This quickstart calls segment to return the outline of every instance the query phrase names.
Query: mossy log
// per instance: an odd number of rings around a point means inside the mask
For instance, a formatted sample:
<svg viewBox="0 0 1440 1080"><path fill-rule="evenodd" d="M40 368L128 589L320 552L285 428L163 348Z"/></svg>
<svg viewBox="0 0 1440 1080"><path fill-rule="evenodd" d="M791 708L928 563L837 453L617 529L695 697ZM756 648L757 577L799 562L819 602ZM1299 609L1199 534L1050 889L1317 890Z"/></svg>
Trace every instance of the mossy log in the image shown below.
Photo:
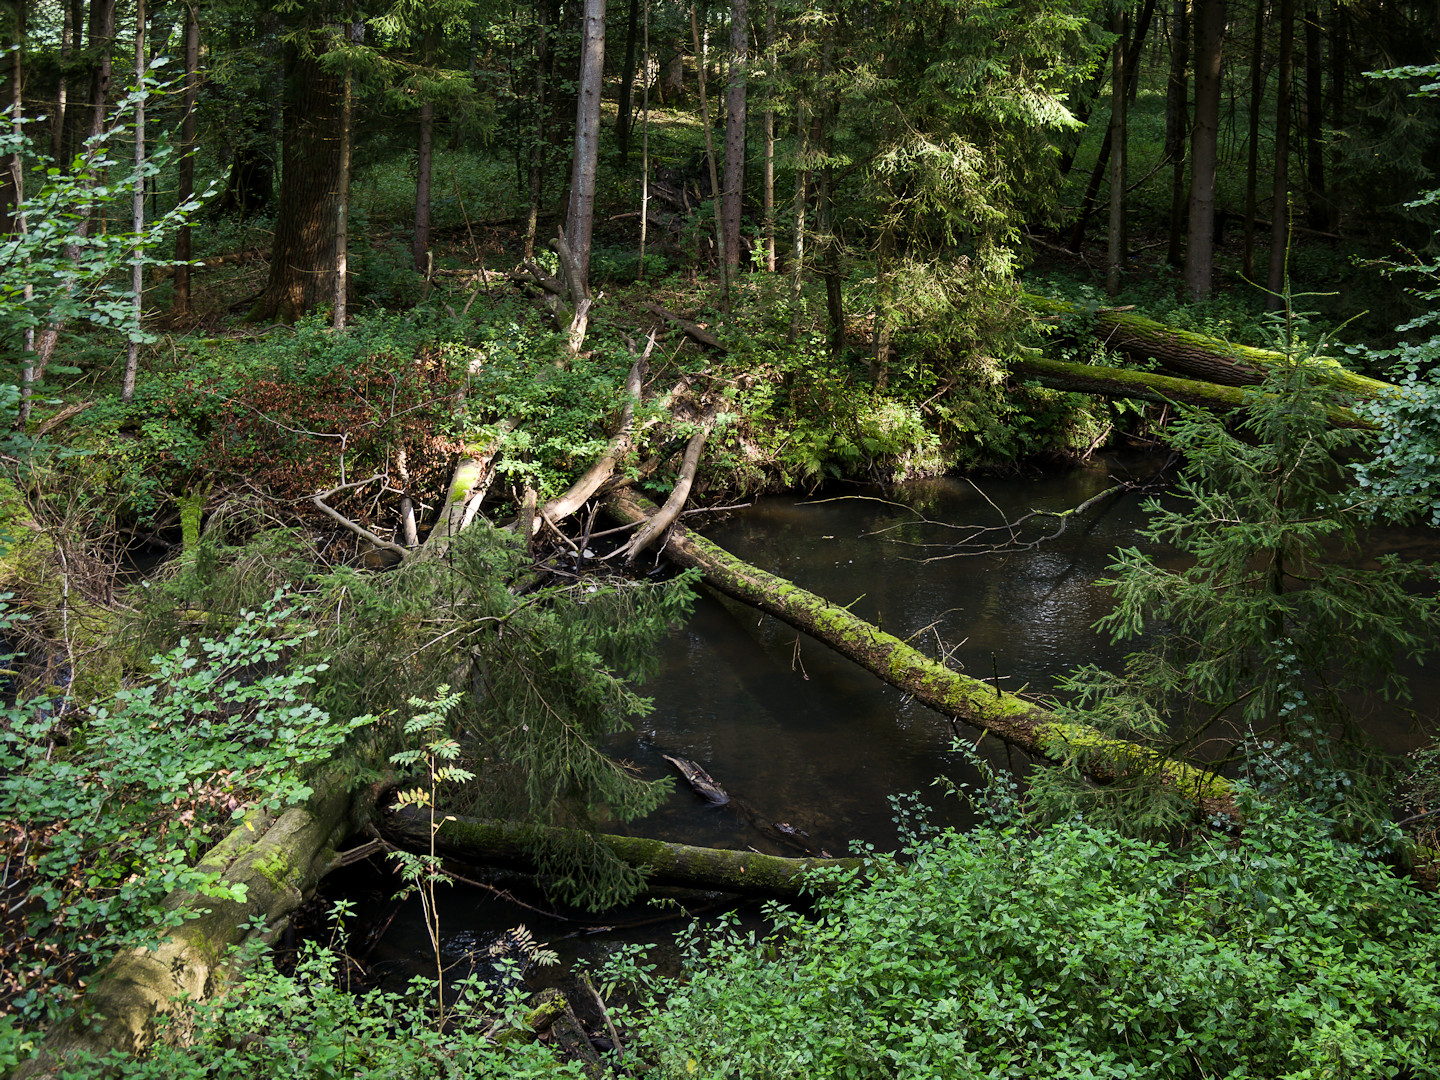
<svg viewBox="0 0 1440 1080"><path fill-rule="evenodd" d="M1182 376L1235 387L1262 383L1267 369L1288 361L1282 353L1227 342L1195 332L1176 329L1133 312L1100 309L1093 311L1093 336L1108 348L1117 351L1133 362L1142 363L1153 360ZM1322 381L1361 399L1395 392L1395 385L1351 372L1332 359L1323 359L1318 369ZM1087 310L1075 304L1025 292L1023 299L1030 308L1047 315L1081 315Z"/></svg>
<svg viewBox="0 0 1440 1080"><path fill-rule="evenodd" d="M827 867L860 868L860 859L785 858L748 851L707 848L636 837L603 834L597 838L623 862L631 866L648 868L647 881L657 885L675 885L729 892L774 895L795 895L805 886L807 872ZM437 851L470 862L528 867L532 865L531 853L550 830L450 816L440 822L434 837ZM432 823L428 814L412 808L401 808L377 823L385 836L397 845L428 853Z"/></svg>
<svg viewBox="0 0 1440 1080"><path fill-rule="evenodd" d="M771 615L818 640L939 713L995 735L1033 755L1058 760L1077 758L1089 774L1104 781L1133 772L1159 770L1165 781L1203 812L1229 814L1234 806L1228 781L1194 765L1166 760L1146 747L1109 737L1089 726L1065 722L1040 706L947 667L844 609L786 580L740 560L717 545L677 524L672 527L665 553L681 566L699 568L708 584L727 595ZM655 509L636 493L624 488L611 493L604 506L620 522L633 523L646 519Z"/></svg>
<svg viewBox="0 0 1440 1080"><path fill-rule="evenodd" d="M156 1017L174 1010L181 995L196 1001L211 996L226 984L234 949L252 941L271 941L336 859L335 848L356 826L348 778L336 772L316 784L316 793L307 805L291 807L276 815L251 813L202 859L200 867L219 871L224 882L244 888L244 901L220 900L180 891L170 898L170 907L186 916L157 947L132 949L117 956L90 979L75 1017L48 1030L39 1057L21 1066L16 1078L58 1075L72 1057L141 1052L154 1038Z"/></svg>
<svg viewBox="0 0 1440 1080"><path fill-rule="evenodd" d="M1224 385L1150 372L1048 359L1037 354L1010 361L1010 369L1017 377L1033 380L1048 388L1106 397L1163 402L1169 401L1221 410L1231 410L1243 407L1246 391L1244 387ZM1369 429L1373 426L1348 409L1332 405L1326 411L1331 424L1338 427Z"/></svg>

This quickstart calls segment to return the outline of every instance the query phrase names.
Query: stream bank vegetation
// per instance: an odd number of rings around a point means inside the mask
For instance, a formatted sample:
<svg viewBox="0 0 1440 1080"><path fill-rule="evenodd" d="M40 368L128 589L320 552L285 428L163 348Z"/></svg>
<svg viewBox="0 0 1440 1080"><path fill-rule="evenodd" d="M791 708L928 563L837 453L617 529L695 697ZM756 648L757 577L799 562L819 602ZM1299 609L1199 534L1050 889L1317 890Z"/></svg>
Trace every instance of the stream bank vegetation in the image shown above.
<svg viewBox="0 0 1440 1080"><path fill-rule="evenodd" d="M5 856L0 1070L151 1075L591 1075L645 1064L665 1075L1432 1075L1436 1025L1434 903L1404 872L1433 860L1436 751L1419 756L1404 808L1343 711L1346 689L1401 693L1391 665L1431 640L1436 604L1396 559L1357 571L1351 543L1367 514L1433 512L1428 346L1402 322L1396 387L1380 354L1351 353L1355 373L1259 330L1259 308L1288 302L1288 286L1192 308L1149 295L1168 324L1112 308L1148 298L1126 261L1124 165L1113 176L1109 304L1073 277L1058 300L1026 295L1017 272L1058 234L1103 55L1114 51L1118 105L1156 5L1133 26L1090 3L766 10L766 48L747 43L748 11L656 5L672 69L646 50L642 91L671 89L653 132L670 164L643 163L639 212L630 191L637 4L631 4L621 109L606 99L604 3L498 14L481 5L229 5L215 9L204 110L197 95L201 50L187 48L185 95L152 101L193 155L154 156L127 110L147 104L145 7L130 9L141 75L118 109L108 90L117 5L95 0L83 56L75 6L35 13L50 35L28 35L25 4L8 7L10 106L0 316L7 352L4 514L9 700L0 725L0 818ZM265 954L325 873L404 842L424 890L451 835L500 838L541 872L549 897L601 910L641 893L649 865L704 885L762 868L793 888L797 861L686 853L661 840L610 841L668 793L597 749L649 707L638 688L702 579L798 625L962 723L994 731L1037 759L1024 781L995 776L976 832L911 837L900 857L869 851L814 871L810 912L772 911L772 935L693 937L684 977L663 977L627 952L570 1003L527 1000L518 976L546 952L521 934L508 985L428 983L401 995L354 993L342 936L285 971ZM890 483L951 470L1017 472L1082 458L1111 438L1167 441L1187 457L1181 507L1157 502L1150 531L1197 561L1178 573L1122 552L1109 631L1165 630L1120 673L1077 672L1078 703L1056 708L1002 692L691 535L711 501L836 480ZM1182 290L1197 299L1239 280L1214 270L1218 81L1218 20L1198 4L1193 194ZM1337 126L1368 133L1391 84L1354 76L1376 44L1336 13ZM1307 170L1306 207L1403 240L1429 227L1362 208L1375 167L1340 153L1362 178L1327 186ZM698 122L680 99L705 77L727 78L723 189L705 103ZM763 213L746 203L746 82L765 114ZM193 196L196 159L229 176L219 204L202 211ZM1407 110L1391 142L1433 151L1435 127ZM87 127L62 106L82 74L92 77ZM1285 246L1288 191L1277 179L1271 265ZM1197 397L1224 412L1177 409L1176 374ZM1334 263L1298 248L1295 271L1323 277ZM153 267L154 245L179 226L175 262ZM129 178L103 150L114 139L136 151ZM50 136L58 165L29 152L25 136ZM793 184L788 253L776 197ZM1416 67L1391 80L1407 92L1436 73ZM1181 759L1223 729L1226 752ZM602 1063L575 1013L608 1035ZM436 113L448 112L450 147L436 148ZM199 38L199 8L169 17ZM721 27L732 32L728 62L712 58ZM1181 4L1166 23L1180 41L1190 15ZM26 108L42 83L56 115ZM115 227L121 197L134 206L133 229Z"/></svg>

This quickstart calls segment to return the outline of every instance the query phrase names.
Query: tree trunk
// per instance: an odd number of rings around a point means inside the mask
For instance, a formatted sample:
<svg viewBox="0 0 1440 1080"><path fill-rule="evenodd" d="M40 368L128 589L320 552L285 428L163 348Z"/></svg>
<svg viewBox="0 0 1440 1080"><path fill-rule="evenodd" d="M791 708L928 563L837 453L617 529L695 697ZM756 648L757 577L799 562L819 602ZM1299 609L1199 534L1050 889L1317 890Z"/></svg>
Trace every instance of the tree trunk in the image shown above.
<svg viewBox="0 0 1440 1080"><path fill-rule="evenodd" d="M1246 392L1244 388L1129 369L1054 360L1036 355L1024 356L1009 363L1012 375L1040 383L1047 388L1104 397L1165 403L1174 402L1218 410L1230 411L1244 407ZM1326 409L1329 422L1335 427L1369 429L1373 426L1348 409L1332 405Z"/></svg>
<svg viewBox="0 0 1440 1080"><path fill-rule="evenodd" d="M723 186L721 198L724 239L724 257L728 268L733 271L740 265L741 225L744 192L748 58L748 0L732 0L730 32L730 75L726 96L726 125Z"/></svg>
<svg viewBox="0 0 1440 1080"><path fill-rule="evenodd" d="M715 238L717 246L717 259L722 288L722 311L729 313L729 269L726 257L720 190L713 141L713 133L706 92L706 71L708 64L708 51L699 31L694 2L690 6L690 20L697 67L698 92L715 221Z"/></svg>
<svg viewBox="0 0 1440 1080"><path fill-rule="evenodd" d="M116 0L91 0L90 10L88 50L93 56L90 91L90 116L87 137L93 137L104 131L106 114L108 107L112 71L111 52L115 35L115 14Z"/></svg>
<svg viewBox="0 0 1440 1080"><path fill-rule="evenodd" d="M580 61L570 198L565 233L582 280L587 289L594 210L605 42L605 0L584 0L584 23ZM583 297L574 296L571 303L578 305Z"/></svg>
<svg viewBox="0 0 1440 1080"><path fill-rule="evenodd" d="M672 528L665 552L678 565L700 569L707 584L723 593L775 617L818 640L938 713L995 735L1037 757L1068 759L1080 754L1092 774L1103 780L1130 768L1159 769L1166 781L1187 798L1195 799L1203 812L1228 812L1231 805L1229 783L1186 764L1161 760L1153 751L1106 736L1083 725L1062 723L1048 710L936 662L904 642L796 585L740 560L717 545L677 524ZM606 499L606 511L624 523L645 521L654 510L630 490L619 490Z"/></svg>
<svg viewBox="0 0 1440 1080"><path fill-rule="evenodd" d="M289 808L276 818L252 813L201 860L201 866L219 871L225 882L246 887L244 903L178 893L169 900L173 909L191 914L158 947L121 953L88 981L81 1010L72 1021L52 1027L46 1034L40 1057L16 1070L16 1078L52 1075L65 1060L82 1054L137 1053L153 1040L155 1017L175 1011L182 995L195 1002L217 994L233 974L230 949L251 940L272 941L322 876L335 862L335 849L360 823L352 803L348 774L322 777L308 806Z"/></svg>
<svg viewBox="0 0 1440 1080"><path fill-rule="evenodd" d="M1329 229L1329 206L1325 190L1325 182L1323 121L1324 115L1323 84L1323 50L1319 8L1316 0L1305 0L1305 123L1307 156L1306 189L1307 219L1311 227L1321 231Z"/></svg>
<svg viewBox="0 0 1440 1080"><path fill-rule="evenodd" d="M772 0L766 4L766 66L770 84L766 91L766 108L763 114L764 155L762 177L762 202L763 224L766 252L766 272L774 274L777 268L777 258L774 182L775 133L774 124L775 114L773 106L776 55L774 42L775 34L774 4Z"/></svg>
<svg viewBox="0 0 1440 1080"><path fill-rule="evenodd" d="M427 97L420 105L417 156L417 177L414 234L412 240L412 255L417 272L429 274L430 266L432 157L434 120L434 102Z"/></svg>
<svg viewBox="0 0 1440 1080"><path fill-rule="evenodd" d="M1085 231L1096 206L1100 186L1104 179L1111 159L1114 135L1112 99L1112 123L1108 125L1082 201L1082 206L1071 232L1069 244L1072 251L1079 251L1083 244ZM1117 43L1124 53L1124 84L1133 90L1138 78L1138 60L1153 15L1155 0L1146 0L1136 26L1134 38L1126 45L1123 28L1117 32L1121 35ZM1122 15L1125 9L1122 4L1114 10Z"/></svg>
<svg viewBox="0 0 1440 1080"><path fill-rule="evenodd" d="M1265 26L1265 0L1255 0L1253 22L1247 158L1246 193L1242 274L1249 281L1255 280L1254 259L1258 174L1258 155L1262 106L1266 81L1264 64Z"/></svg>
<svg viewBox="0 0 1440 1080"><path fill-rule="evenodd" d="M1225 0L1196 0L1195 118L1191 146L1192 175L1184 279L1191 298L1198 301L1208 298L1212 285L1214 245L1215 185L1218 160L1218 139L1222 76L1222 57L1225 22Z"/></svg>
<svg viewBox="0 0 1440 1080"><path fill-rule="evenodd" d="M1126 76L1129 61L1126 50L1128 14L1125 4L1116 4L1111 25L1116 37L1112 52L1112 86L1109 130L1111 149L1107 268L1106 286L1107 294L1113 297L1119 292L1126 254L1127 240L1125 226L1126 194L1126 138L1128 91Z"/></svg>
<svg viewBox="0 0 1440 1080"><path fill-rule="evenodd" d="M640 246L637 279L643 280L645 273L645 263L649 202L649 96L651 61L649 38L649 0L644 0L643 25L643 45L644 81L642 91L642 152Z"/></svg>
<svg viewBox="0 0 1440 1080"><path fill-rule="evenodd" d="M341 126L341 79L323 70L314 57L292 44L286 46L288 91L284 105L281 190L267 287L251 314L251 319L274 319L289 323L314 307L332 301L335 295L337 197L340 177L342 139L335 137Z"/></svg>
<svg viewBox="0 0 1440 1080"><path fill-rule="evenodd" d="M1188 92L1189 50L1189 0L1174 0L1172 11L1171 61L1167 86L1167 119L1166 152L1172 162L1171 204L1167 254L1167 263L1172 266L1182 265L1186 190L1186 151L1189 115Z"/></svg>
<svg viewBox="0 0 1440 1080"><path fill-rule="evenodd" d="M863 859L784 858L751 851L705 848L637 837L601 834L596 839L625 864L647 869L647 883L738 893L795 896L810 885L807 874L821 868L861 869ZM533 867L531 853L545 834L563 836L567 830L520 826L449 816L439 823L434 835L436 851L473 863ZM381 833L399 846L429 853L432 826L429 813L407 807L383 818Z"/></svg>
<svg viewBox="0 0 1440 1080"><path fill-rule="evenodd" d="M805 246L805 230L806 200L810 177L808 165L809 154L807 139L809 123L804 98L797 102L796 121L797 152L793 214L790 305L790 319L786 343L794 345L798 337L803 301L802 293Z"/></svg>
<svg viewBox="0 0 1440 1080"><path fill-rule="evenodd" d="M55 163L62 168L69 163L65 161L66 153L65 127L68 98L70 65L77 50L74 44L80 33L80 26L76 16L84 12L80 4L62 0L62 25L59 45L57 89L54 108L51 119L51 156Z"/></svg>
<svg viewBox="0 0 1440 1080"><path fill-rule="evenodd" d="M348 216L350 197L353 132L353 74L350 61L347 57L341 81L340 118L338 136L340 144L336 201L335 242L335 269L333 311L333 327L342 331L346 324L349 283L348 266ZM343 48L348 49L354 39L354 15L352 2L347 2L343 27Z"/></svg>
<svg viewBox="0 0 1440 1080"><path fill-rule="evenodd" d="M8 11L0 8L0 61L0 105L10 110L8 121L13 135L23 135L23 58L25 31L25 6L22 0L13 4ZM19 208L23 198L24 161L18 144L13 153L6 157L0 169L0 236L9 237L20 231Z"/></svg>
<svg viewBox="0 0 1440 1080"><path fill-rule="evenodd" d="M1153 360L1182 375L1224 385L1240 386L1260 384L1268 367L1290 363L1282 353L1233 344L1188 331L1178 330L1132 312L1100 309L1094 312L1092 330L1098 341L1139 364ZM1392 384L1350 372L1331 359L1317 369L1317 378L1338 390L1364 399L1393 393L1397 388ZM1023 294L1025 305L1045 314L1079 314L1082 309L1067 302L1027 293Z"/></svg>
<svg viewBox="0 0 1440 1080"><path fill-rule="evenodd" d="M194 158L196 151L199 48L198 2L186 4L185 45L185 86L183 103L184 113L181 130L181 155L178 167L178 182L177 199L182 205L194 196ZM185 224L180 227L176 234L174 281L171 310L180 315L189 315L191 303L191 269L188 264L192 257L192 226Z"/></svg>
<svg viewBox="0 0 1440 1080"><path fill-rule="evenodd" d="M135 104L134 121L134 167L132 205L132 226L134 235L139 236L144 229L146 189L144 171L146 149L145 136L145 101L142 95ZM135 23L135 75L137 91L143 91L147 70L146 43L146 14L144 0L136 0ZM127 402L133 400L138 369L139 342L132 336L127 346L127 356L122 378L121 399ZM131 280L134 315L137 331L143 318L143 251L137 246L133 256Z"/></svg>
<svg viewBox="0 0 1440 1080"><path fill-rule="evenodd" d="M529 202L524 248L524 259L529 262L534 256L534 245L538 229L538 216L541 197L546 136L546 73L549 60L549 31L548 16L550 0L535 0L537 19L535 53L535 72L532 105L534 120L530 137L529 170L528 184Z"/></svg>
<svg viewBox="0 0 1440 1080"><path fill-rule="evenodd" d="M1267 282L1267 310L1278 310L1283 304L1282 294L1286 284L1290 213L1289 202L1289 147L1291 99L1293 76L1293 38L1295 15L1295 0L1280 0L1276 114L1274 141L1274 167L1272 193L1271 236Z"/></svg>
<svg viewBox="0 0 1440 1080"><path fill-rule="evenodd" d="M635 67L636 35L640 0L629 0L625 50L618 100L616 128L616 136L620 154L619 161L622 166L627 163L632 129L632 111L633 83L636 76Z"/></svg>

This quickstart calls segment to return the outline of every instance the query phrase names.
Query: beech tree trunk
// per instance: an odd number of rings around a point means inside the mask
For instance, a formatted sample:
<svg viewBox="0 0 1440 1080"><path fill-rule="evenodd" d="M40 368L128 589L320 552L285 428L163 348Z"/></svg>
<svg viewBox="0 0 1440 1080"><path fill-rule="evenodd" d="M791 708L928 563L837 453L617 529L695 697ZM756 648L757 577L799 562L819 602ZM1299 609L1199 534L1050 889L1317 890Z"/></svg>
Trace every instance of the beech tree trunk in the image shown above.
<svg viewBox="0 0 1440 1080"><path fill-rule="evenodd" d="M565 228L566 238L583 282L588 286L588 273L593 225L605 40L605 0L584 0L584 17L580 61L570 198ZM572 304L578 305L583 297L572 295Z"/></svg>
<svg viewBox="0 0 1440 1080"><path fill-rule="evenodd" d="M732 0L730 32L730 75L726 96L726 128L724 158L724 178L721 198L724 239L724 256L727 267L733 270L740 266L741 224L744 192L748 58L748 0Z"/></svg>
<svg viewBox="0 0 1440 1080"><path fill-rule="evenodd" d="M1091 775L1104 780L1130 768L1159 769L1167 783L1197 803L1202 813L1230 813L1231 797L1228 782L1187 764L1163 760L1151 750L1106 736L1084 725L1066 724L1041 707L936 662L898 638L786 580L740 560L717 545L677 524L672 526L665 553L679 565L701 569L706 583L723 593L775 617L818 640L939 713L995 735L1037 757L1069 759L1080 755ZM604 506L612 516L625 523L645 522L656 510L630 490L618 490L608 497Z"/></svg>
<svg viewBox="0 0 1440 1080"><path fill-rule="evenodd" d="M274 319L289 323L316 306L331 302L335 296L337 198L340 178L342 140L336 136L341 126L342 79L323 70L314 58L292 44L286 46L287 92L283 115L282 179L269 277L265 291L251 313L251 319Z"/></svg>
<svg viewBox="0 0 1440 1080"><path fill-rule="evenodd" d="M1195 115L1191 146L1191 184L1184 278L1190 297L1195 300L1207 299L1211 291L1213 272L1215 209L1215 185L1218 160L1218 138L1222 81L1222 57L1226 9L1225 0L1195 0Z"/></svg>
<svg viewBox="0 0 1440 1080"><path fill-rule="evenodd" d="M1276 111L1271 218L1272 222L1267 281L1267 310L1277 310L1282 306L1286 277L1290 217L1289 198L1289 149L1291 98L1293 78L1293 41L1295 14L1294 0L1280 0Z"/></svg>
<svg viewBox="0 0 1440 1080"><path fill-rule="evenodd" d="M197 123L196 108L199 84L199 30L198 3L188 3L186 7L185 42L185 86L183 103L184 113L181 129L181 153L178 169L177 201L181 203L189 201L194 195L194 157L196 149ZM189 314L190 307L192 242L191 225L185 224L176 233L174 280L171 308L178 314Z"/></svg>

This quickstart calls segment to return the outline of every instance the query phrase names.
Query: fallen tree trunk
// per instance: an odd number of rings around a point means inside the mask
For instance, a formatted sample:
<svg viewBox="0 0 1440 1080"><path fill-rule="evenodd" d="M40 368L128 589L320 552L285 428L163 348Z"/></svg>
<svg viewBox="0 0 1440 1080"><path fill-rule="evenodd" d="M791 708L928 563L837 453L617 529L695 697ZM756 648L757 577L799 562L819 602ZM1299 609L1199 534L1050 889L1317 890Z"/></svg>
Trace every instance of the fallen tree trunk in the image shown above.
<svg viewBox="0 0 1440 1080"><path fill-rule="evenodd" d="M1113 398L1124 398L1160 402L1175 402L1216 409L1229 410L1243 407L1246 391L1244 387L1224 385L1136 370L1053 360L1036 354L1010 361L1011 372L1022 378L1031 379L1048 388ZM1332 406L1326 410L1330 423L1338 427L1370 429L1374 427L1347 408Z"/></svg>
<svg viewBox="0 0 1440 1080"><path fill-rule="evenodd" d="M1223 385L1242 386L1262 383L1266 369L1288 362L1283 353L1230 343L1197 333L1176 329L1135 313L1100 308L1093 312L1093 337L1137 364L1153 360L1181 375ZM1348 371L1335 360L1324 359L1319 368L1320 378L1326 383L1362 399L1395 392L1395 385ZM1079 315L1087 312L1080 305L1024 292L1023 301L1034 310L1049 315Z"/></svg>
<svg viewBox="0 0 1440 1080"><path fill-rule="evenodd" d="M597 838L626 865L648 868L647 882L658 885L675 885L732 892L792 896L808 885L807 873L820 868L859 869L863 859L787 858L747 851L705 848L650 839L606 834ZM468 861L531 867L531 852L543 834L562 831L504 824L450 816L439 822L435 837L436 851ZM429 813L415 808L401 808L377 823L383 835L398 846L428 852L432 825Z"/></svg>
<svg viewBox="0 0 1440 1080"><path fill-rule="evenodd" d="M352 794L347 776L333 774L316 783L314 796L306 805L292 807L275 816L251 813L201 860L201 867L218 871L225 883L244 887L244 902L176 893L169 906L187 916L157 947L132 949L117 956L89 980L81 1006L73 1018L48 1030L38 1058L20 1066L15 1077L58 1075L70 1059L85 1055L102 1056L117 1051L133 1054L143 1050L154 1038L156 1017L174 1010L181 995L193 1001L210 997L226 985L234 949L251 941L272 941L319 880L337 862L335 847L355 829Z"/></svg>
<svg viewBox="0 0 1440 1080"><path fill-rule="evenodd" d="M769 614L806 633L941 714L993 734L1035 756L1058 760L1079 759L1086 772L1100 780L1113 779L1128 773L1157 771L1180 795L1195 802L1202 813L1231 814L1233 803L1229 782L1198 767L1164 759L1153 750L1107 736L1092 727L1062 721L1046 709L942 665L902 641L816 595L741 560L677 523L672 529L666 551L679 565L701 569L706 582L721 592ZM646 520L655 509L634 492L621 489L610 494L605 509L621 522L630 524Z"/></svg>

